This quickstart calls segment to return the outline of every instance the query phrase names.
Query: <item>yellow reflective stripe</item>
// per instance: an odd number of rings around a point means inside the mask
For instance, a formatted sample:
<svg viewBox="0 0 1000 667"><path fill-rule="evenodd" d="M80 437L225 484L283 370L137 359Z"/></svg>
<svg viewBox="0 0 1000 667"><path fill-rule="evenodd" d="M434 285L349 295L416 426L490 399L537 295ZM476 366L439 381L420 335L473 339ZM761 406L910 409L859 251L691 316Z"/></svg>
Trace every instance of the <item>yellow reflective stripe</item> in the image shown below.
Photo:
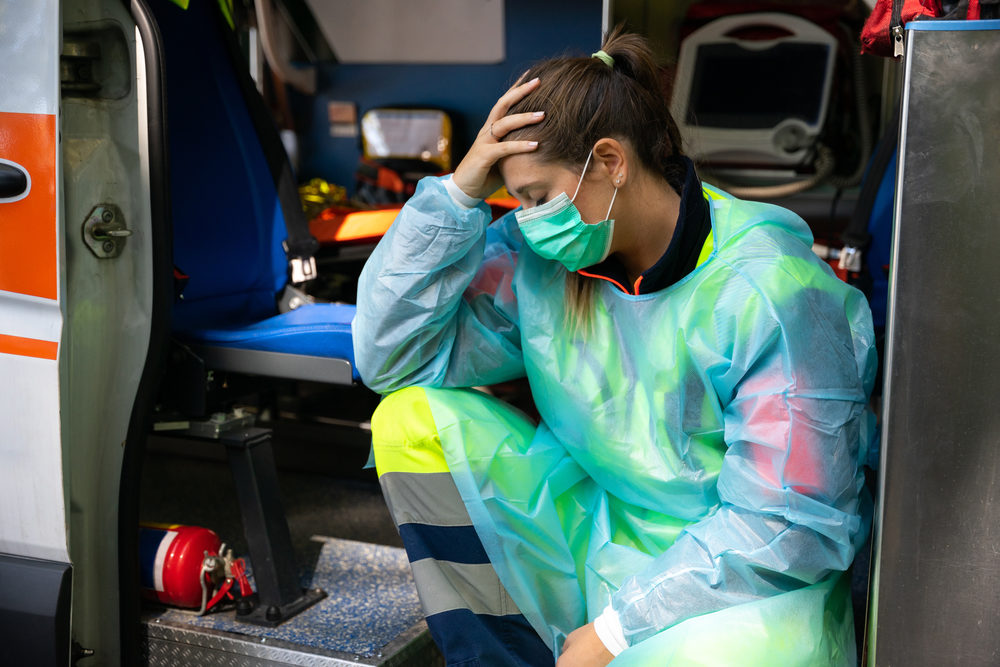
<svg viewBox="0 0 1000 667"><path fill-rule="evenodd" d="M707 261L714 249L714 239L713 230L710 230L705 243L702 248L696 264L696 268ZM722 201L726 199L725 196L710 189L703 184L703 195L709 199L715 201Z"/></svg>
<svg viewBox="0 0 1000 667"><path fill-rule="evenodd" d="M713 232L711 229L708 235L699 255L696 265L696 268L707 261L714 249L714 237Z"/></svg>
<svg viewBox="0 0 1000 667"><path fill-rule="evenodd" d="M423 387L409 387L393 393L383 399L371 419L374 457L378 476L393 472L412 473L433 473L450 472L444 457L439 435Z"/></svg>
<svg viewBox="0 0 1000 667"><path fill-rule="evenodd" d="M218 3L223 15L231 29L235 30L235 24L233 16L233 5L232 0L218 0Z"/></svg>

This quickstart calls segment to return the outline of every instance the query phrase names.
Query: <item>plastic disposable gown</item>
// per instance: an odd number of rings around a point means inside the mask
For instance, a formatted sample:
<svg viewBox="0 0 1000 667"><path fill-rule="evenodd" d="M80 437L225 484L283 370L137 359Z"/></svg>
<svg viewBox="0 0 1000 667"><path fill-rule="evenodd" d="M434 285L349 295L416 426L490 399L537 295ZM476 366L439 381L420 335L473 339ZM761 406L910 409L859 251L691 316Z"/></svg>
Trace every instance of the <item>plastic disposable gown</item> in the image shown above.
<svg viewBox="0 0 1000 667"><path fill-rule="evenodd" d="M670 658L703 664L848 664L855 661L850 607L842 576L869 529L860 465L875 423L866 405L876 366L870 312L861 294L837 279L811 252L812 236L802 219L777 206L742 201L708 187L714 248L709 258L678 283L654 293L630 296L603 280L596 283L589 327L569 327L565 304L566 269L524 248L513 215L491 224L488 206L466 209L453 202L440 179L424 179L370 259L360 279L354 337L360 376L382 394L407 386L474 387L527 376L542 421L535 432L514 437L502 416L477 418L428 392L448 464L498 575L528 620L557 651L567 633L594 619L611 601L631 646L614 663L669 664Z"/></svg>

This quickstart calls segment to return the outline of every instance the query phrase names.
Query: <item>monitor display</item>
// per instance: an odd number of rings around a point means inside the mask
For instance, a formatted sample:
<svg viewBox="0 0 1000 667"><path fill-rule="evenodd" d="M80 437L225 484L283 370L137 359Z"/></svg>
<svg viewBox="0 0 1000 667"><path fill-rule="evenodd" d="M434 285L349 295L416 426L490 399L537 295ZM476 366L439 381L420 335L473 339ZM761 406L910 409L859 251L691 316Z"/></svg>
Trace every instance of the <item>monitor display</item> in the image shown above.
<svg viewBox="0 0 1000 667"><path fill-rule="evenodd" d="M686 118L687 123L704 127L743 129L759 129L772 128L788 118L794 118L811 125L819 123L830 47L821 44L783 43L761 52L731 44L702 45L698 48Z"/></svg>
<svg viewBox="0 0 1000 667"><path fill-rule="evenodd" d="M807 164L825 121L834 72L837 42L831 34L819 26L800 17L782 13L767 12L727 16L710 22L688 35L681 44L671 108L690 155L704 164L743 165L749 169L760 167L794 168Z"/></svg>

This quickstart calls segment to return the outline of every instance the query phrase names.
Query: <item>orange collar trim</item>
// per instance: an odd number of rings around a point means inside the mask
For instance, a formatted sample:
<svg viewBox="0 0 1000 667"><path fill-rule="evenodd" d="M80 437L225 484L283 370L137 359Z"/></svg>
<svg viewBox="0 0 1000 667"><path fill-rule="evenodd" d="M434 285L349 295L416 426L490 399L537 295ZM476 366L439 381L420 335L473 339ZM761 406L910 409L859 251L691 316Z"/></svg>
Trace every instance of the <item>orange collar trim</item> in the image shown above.
<svg viewBox="0 0 1000 667"><path fill-rule="evenodd" d="M603 275L590 273L583 270L578 270L577 273L582 276L604 280L611 283L623 292L628 294L637 295L639 294L638 289L643 277L641 275L636 282L634 288L634 292L630 291L619 282L613 279Z"/></svg>

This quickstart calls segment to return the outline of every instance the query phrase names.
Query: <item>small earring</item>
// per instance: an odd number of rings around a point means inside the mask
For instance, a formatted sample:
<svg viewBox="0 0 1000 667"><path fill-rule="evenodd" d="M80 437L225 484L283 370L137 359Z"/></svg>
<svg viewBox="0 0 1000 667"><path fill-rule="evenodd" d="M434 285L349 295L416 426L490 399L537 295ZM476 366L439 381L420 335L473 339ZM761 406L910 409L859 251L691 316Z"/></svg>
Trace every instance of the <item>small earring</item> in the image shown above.
<svg viewBox="0 0 1000 667"><path fill-rule="evenodd" d="M616 180L616 185L620 185L621 183L621 177L619 176Z"/></svg>

